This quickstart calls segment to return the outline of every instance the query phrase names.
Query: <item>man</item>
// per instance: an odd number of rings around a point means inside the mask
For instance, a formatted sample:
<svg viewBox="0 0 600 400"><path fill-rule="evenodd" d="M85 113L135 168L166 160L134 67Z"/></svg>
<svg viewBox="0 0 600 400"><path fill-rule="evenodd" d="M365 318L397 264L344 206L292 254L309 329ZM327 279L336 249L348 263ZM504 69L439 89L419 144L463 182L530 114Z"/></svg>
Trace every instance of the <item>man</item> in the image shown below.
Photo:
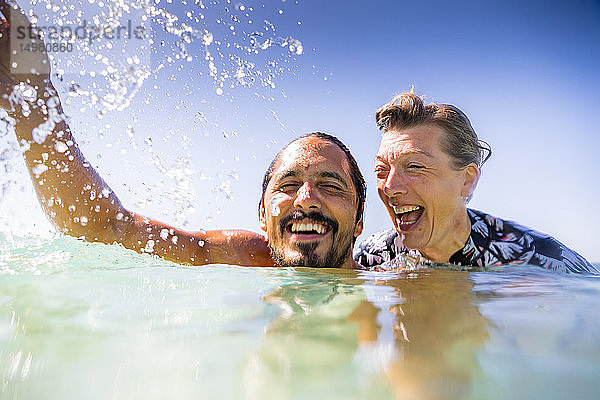
<svg viewBox="0 0 600 400"><path fill-rule="evenodd" d="M275 262L282 266L302 265L306 266L351 268L359 266L352 261L352 251L355 240L361 233L363 228L363 211L366 192L366 186L358 165L348 149L335 137L321 133L313 133L302 137L288 144L275 158L267 171L263 180L263 192L259 205L261 228L267 233L268 241Z"/></svg>
<svg viewBox="0 0 600 400"><path fill-rule="evenodd" d="M479 140L466 115L455 106L443 104L424 104L420 98L411 92L400 94L376 112L377 125L383 132L375 168L379 196L390 214L394 228L371 236L360 245L355 258L362 265L368 268L384 263L394 264L403 260L407 254L437 262L471 266L494 266L504 264L528 264L563 272L600 272L579 255L550 236L505 220L466 207L478 182L481 167L491 153L489 146Z"/></svg>
<svg viewBox="0 0 600 400"><path fill-rule="evenodd" d="M36 64L36 71L26 74L18 74L11 70L11 54L8 25L29 27L29 22L19 9L0 0L0 10L4 16L1 43L0 104L15 122L15 131L21 145L27 148L24 155L38 198L49 219L64 233L91 241L120 244L138 252L154 254L176 262L196 265L214 263L261 266L355 267L352 252L354 240L362 232L362 213L366 189L363 178L354 159L347 148L335 137L320 133L310 134L293 141L278 154L271 164L263 182L263 195L260 202L260 222L268 237L245 231L187 232L140 215L125 209L115 194L82 155L70 131L57 94L50 80L49 63L45 53L36 51L37 59L28 61Z"/></svg>

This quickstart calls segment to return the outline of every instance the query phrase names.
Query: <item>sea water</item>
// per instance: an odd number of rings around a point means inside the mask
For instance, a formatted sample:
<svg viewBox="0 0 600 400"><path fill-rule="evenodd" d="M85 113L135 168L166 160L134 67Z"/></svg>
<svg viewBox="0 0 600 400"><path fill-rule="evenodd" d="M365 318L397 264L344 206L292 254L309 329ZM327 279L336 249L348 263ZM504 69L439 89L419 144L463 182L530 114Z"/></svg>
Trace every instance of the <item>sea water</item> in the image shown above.
<svg viewBox="0 0 600 400"><path fill-rule="evenodd" d="M487 272L469 272L438 269L407 272L376 272L315 269L248 268L222 265L186 267L130 251L116 245L90 244L63 235L48 239L2 236L0 255L0 399L308 399L595 399L600 391L600 279L588 276L566 276L527 266Z"/></svg>

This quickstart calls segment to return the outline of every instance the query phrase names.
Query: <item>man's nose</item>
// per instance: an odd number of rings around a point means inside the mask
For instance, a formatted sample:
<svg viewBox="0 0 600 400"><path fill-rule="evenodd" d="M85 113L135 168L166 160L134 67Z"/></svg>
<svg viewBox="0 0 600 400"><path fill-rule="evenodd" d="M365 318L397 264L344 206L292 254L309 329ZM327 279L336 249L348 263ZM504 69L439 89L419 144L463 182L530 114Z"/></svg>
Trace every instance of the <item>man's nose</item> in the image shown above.
<svg viewBox="0 0 600 400"><path fill-rule="evenodd" d="M406 177L404 173L394 168L390 172L385 181L383 189L386 196L391 197L399 195L403 195L408 193L408 189Z"/></svg>
<svg viewBox="0 0 600 400"><path fill-rule="evenodd" d="M295 207L307 210L314 208L320 208L321 204L320 199L317 192L311 184L306 182L298 189L294 203Z"/></svg>

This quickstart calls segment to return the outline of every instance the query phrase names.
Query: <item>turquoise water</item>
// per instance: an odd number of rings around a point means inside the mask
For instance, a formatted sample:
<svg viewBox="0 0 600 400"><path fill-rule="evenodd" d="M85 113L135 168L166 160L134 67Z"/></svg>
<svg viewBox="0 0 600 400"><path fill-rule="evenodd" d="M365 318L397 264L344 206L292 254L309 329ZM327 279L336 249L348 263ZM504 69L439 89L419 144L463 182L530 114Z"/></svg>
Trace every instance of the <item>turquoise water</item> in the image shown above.
<svg viewBox="0 0 600 400"><path fill-rule="evenodd" d="M430 270L408 273L299 269L264 269L229 266L183 267L114 246L84 243L65 236L48 239L1 236L0 241L0 399L9 399L368 399L594 399L600 391L600 280L596 277L561 276L532 267L511 268L498 272L471 272Z"/></svg>

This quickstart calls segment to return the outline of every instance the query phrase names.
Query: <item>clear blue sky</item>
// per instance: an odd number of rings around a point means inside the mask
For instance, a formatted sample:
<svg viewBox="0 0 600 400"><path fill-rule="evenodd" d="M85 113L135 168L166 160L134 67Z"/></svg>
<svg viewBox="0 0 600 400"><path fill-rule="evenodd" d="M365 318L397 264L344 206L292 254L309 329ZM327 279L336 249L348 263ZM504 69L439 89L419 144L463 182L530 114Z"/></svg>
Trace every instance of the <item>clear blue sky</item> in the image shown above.
<svg viewBox="0 0 600 400"><path fill-rule="evenodd" d="M197 38L188 48L191 61L171 59L177 36L164 32L160 23L148 23L155 43L140 52L141 61L154 69L124 111L110 111L100 120L96 118L97 104L80 110L81 104L90 104L89 97L79 96L66 106L85 153L129 208L171 222L187 221L186 229L244 228L259 231L256 210L261 178L271 158L281 146L299 134L317 130L335 134L348 144L358 160L368 183L366 234L392 226L376 195L373 162L380 137L374 123L374 111L394 95L411 87L431 100L455 104L467 113L480 137L491 144L495 154L485 167L471 206L549 233L594 262L600 261L600 248L595 232L600 223L599 155L600 97L600 2L588 0L572 2L544 1L429 1L286 1L205 2L204 10L194 4L159 4L196 29L211 31L214 40L207 48ZM86 73L94 69L94 55L80 53L71 56L58 55L57 64L64 69L64 79L99 94L107 90L105 82ZM298 55L276 45L249 55L235 45L248 46L248 32L263 31L262 39L292 36L302 42L304 54ZM187 155L191 163L179 178L159 170L151 158L157 153L167 166ZM192 202L196 209L185 216L165 194L178 180L183 191L171 196L181 203ZM232 77L238 69L234 56L255 64L245 70L256 79L245 78L246 85ZM47 10L44 3L32 7L44 20L55 21L58 14ZM221 80L209 76L206 48L214 59ZM85 1L83 17L97 12ZM122 62L124 58L104 49L113 61ZM190 193L187 197L185 176L190 176Z"/></svg>

